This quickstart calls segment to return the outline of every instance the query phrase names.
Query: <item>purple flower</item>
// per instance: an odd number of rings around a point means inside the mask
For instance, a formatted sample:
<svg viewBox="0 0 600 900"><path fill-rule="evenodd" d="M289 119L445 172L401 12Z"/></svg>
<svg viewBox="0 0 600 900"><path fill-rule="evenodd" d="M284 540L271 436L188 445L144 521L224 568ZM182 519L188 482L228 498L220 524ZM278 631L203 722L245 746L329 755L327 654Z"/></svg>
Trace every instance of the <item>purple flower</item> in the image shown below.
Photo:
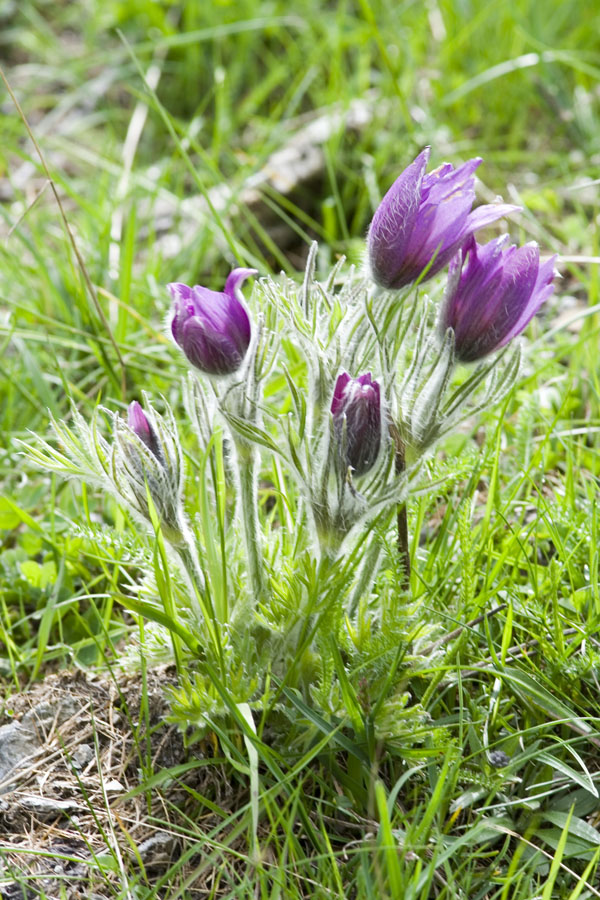
<svg viewBox="0 0 600 900"><path fill-rule="evenodd" d="M455 170L452 165L447 163L430 173L425 172L431 148L426 148L401 174L387 193L376 211L370 226L367 239L369 260L372 276L376 283L387 289L398 289L415 282L431 262L424 279L428 279L444 268L473 232L520 208L505 204L486 205L470 210L475 199L474 172L483 160L479 158L471 159Z"/></svg>
<svg viewBox="0 0 600 900"><path fill-rule="evenodd" d="M152 427L142 407L138 401L133 401L128 408L128 423L129 427L161 463L164 464L163 454L160 448L156 433Z"/></svg>
<svg viewBox="0 0 600 900"><path fill-rule="evenodd" d="M555 256L540 265L539 248L534 242L518 248L514 245L507 246L505 236L480 246L472 236L464 249L458 253L450 265L448 283L440 323L444 332L449 326L454 330L456 358L465 363L477 360L502 347L523 330L547 298L552 294Z"/></svg>
<svg viewBox="0 0 600 900"><path fill-rule="evenodd" d="M363 475L374 465L379 451L381 440L381 417L380 388L377 382L373 381L370 373L354 378L343 372L337 379L335 386L331 407L335 430L344 464L353 468L355 475Z"/></svg>
<svg viewBox="0 0 600 900"><path fill-rule="evenodd" d="M249 347L251 336L250 318L241 293L241 286L245 279L257 273L254 269L237 268L229 274L223 292L216 292L200 286L190 287L184 284L172 283L168 287L174 302L171 329L174 340L183 351L190 363L209 375L227 375L236 371L240 366Z"/></svg>

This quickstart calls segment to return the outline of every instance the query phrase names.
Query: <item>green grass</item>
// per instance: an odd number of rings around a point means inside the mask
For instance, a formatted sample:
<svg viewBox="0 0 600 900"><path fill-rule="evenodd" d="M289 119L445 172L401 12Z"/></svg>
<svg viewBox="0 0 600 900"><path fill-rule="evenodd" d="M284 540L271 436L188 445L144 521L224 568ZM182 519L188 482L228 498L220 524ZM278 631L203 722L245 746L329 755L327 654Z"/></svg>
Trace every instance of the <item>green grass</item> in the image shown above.
<svg viewBox="0 0 600 900"><path fill-rule="evenodd" d="M359 262L369 218L386 188L423 145L431 143L433 164L482 155L483 200L499 194L524 206L510 233L562 256L557 294L528 330L526 360L518 385L501 405L440 444L429 475L445 479L437 490L410 500L411 599L402 596L393 533L384 530L385 559L364 615L353 623L315 695L274 679L264 690L264 712L250 720L239 711L245 673L236 683L214 672L212 733L220 752L201 797L190 788L185 818L169 808L169 781L140 750L140 788L163 798L158 822L176 821L182 854L158 877L121 864L112 852L90 866L89 878L109 897L378 898L521 900L598 897L598 702L600 595L598 565L598 500L600 409L598 237L600 158L600 39L593 4L512 2L369 3L185 2L0 3L2 67L44 156L42 164L8 93L2 88L0 239L0 672L6 699L49 671L72 665L104 669L145 630L148 664L174 653L131 609L128 587L147 578L139 604L179 597L177 584L160 584L166 567L113 499L34 468L15 443L31 430L47 435L49 415L67 420L72 401L87 420L98 402L120 411L143 391L168 399L181 417L183 362L162 334L169 301L164 285L174 280L220 288L232 264L254 264L262 273L302 270L310 238L319 239L322 276L341 252ZM205 492L188 491L202 540L214 528L215 552L205 561L222 600L242 596L245 573L224 530L230 503L220 447L201 459L191 435L183 432L189 470ZM287 193L267 184L260 207L248 202L247 184L314 116L346 109L363 100L369 119L357 130L333 127L323 143L319 172ZM265 533L283 521L277 553L289 558L302 544L302 524L294 521L295 489L280 467L261 471ZM284 615L299 598L335 585L335 576L308 567L282 574L272 613ZM209 690L190 675L173 699L173 715L199 727ZM285 413L293 409L283 374L269 398ZM300 647L293 665L309 679L317 661ZM387 644L372 629L379 613L395 624ZM57 191L77 252L49 185L46 166ZM506 766L492 766L493 750L507 753ZM216 188L231 189L223 205L215 205ZM235 804L224 801L221 781L230 785ZM186 659L184 633L174 651Z"/></svg>

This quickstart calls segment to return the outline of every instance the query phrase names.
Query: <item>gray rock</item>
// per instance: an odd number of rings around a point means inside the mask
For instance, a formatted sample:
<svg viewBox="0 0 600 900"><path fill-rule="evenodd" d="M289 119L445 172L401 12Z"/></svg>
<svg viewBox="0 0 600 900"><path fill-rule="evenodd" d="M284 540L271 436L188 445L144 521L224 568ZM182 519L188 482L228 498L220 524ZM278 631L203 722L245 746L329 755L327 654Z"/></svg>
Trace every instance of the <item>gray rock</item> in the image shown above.
<svg viewBox="0 0 600 900"><path fill-rule="evenodd" d="M81 743L73 752L71 756L71 763L78 769L84 769L87 765L95 756L93 748L88 743Z"/></svg>
<svg viewBox="0 0 600 900"><path fill-rule="evenodd" d="M55 725L60 726L77 714L81 707L74 697L65 695L57 705L42 701L24 714L20 722L14 721L0 727L0 794L13 790L18 777L18 772L32 762L40 752L45 742L45 737Z"/></svg>
<svg viewBox="0 0 600 900"><path fill-rule="evenodd" d="M22 813L29 815L33 815L41 821L51 821L64 816L87 811L85 806L74 801L68 800L61 800L33 795L24 794L17 797L13 814L16 814L17 810Z"/></svg>
<svg viewBox="0 0 600 900"><path fill-rule="evenodd" d="M29 724L23 724L19 722L14 722L0 727L0 795L12 789L19 769L21 769L34 759L41 749L41 744L35 729Z"/></svg>

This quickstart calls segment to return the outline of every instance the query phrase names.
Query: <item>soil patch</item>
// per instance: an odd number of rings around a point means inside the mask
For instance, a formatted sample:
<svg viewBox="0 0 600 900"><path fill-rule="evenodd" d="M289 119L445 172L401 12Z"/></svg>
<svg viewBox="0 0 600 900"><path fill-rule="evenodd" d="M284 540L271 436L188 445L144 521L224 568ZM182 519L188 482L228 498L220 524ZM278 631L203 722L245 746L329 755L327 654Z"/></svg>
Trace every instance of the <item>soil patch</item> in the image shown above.
<svg viewBox="0 0 600 900"><path fill-rule="evenodd" d="M166 721L165 687L176 682L174 668L149 670L144 691L140 676L118 679L76 671L51 675L28 691L8 698L0 722L0 896L5 900L34 897L88 898L92 900L116 896L133 877L140 885L155 886L163 873L170 871L169 883L187 880L200 852L198 829L206 833L223 819L201 801L208 794L222 808L231 808L233 790L209 745L196 744L188 751L178 728ZM207 884L191 880L187 896L205 897ZM185 837L189 850L191 826L197 849L180 860Z"/></svg>

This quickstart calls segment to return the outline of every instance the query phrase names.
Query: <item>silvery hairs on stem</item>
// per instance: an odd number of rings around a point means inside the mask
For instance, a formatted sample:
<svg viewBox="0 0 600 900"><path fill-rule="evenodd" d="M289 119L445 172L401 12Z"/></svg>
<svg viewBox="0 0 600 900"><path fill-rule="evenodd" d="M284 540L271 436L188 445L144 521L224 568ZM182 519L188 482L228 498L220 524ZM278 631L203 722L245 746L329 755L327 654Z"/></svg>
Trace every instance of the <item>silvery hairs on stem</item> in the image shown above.
<svg viewBox="0 0 600 900"><path fill-rule="evenodd" d="M273 366L278 342L273 329L266 327L266 318L263 310L252 320L241 290L241 284L255 270L237 269L230 274L222 293L199 287L175 286L173 316L169 326L176 342L193 367L184 383L184 404L201 448L208 447L216 426L221 425L225 435L225 462L235 490L237 519L240 525L249 579L250 594L255 598L266 597L265 547L259 521L258 452L262 430L262 399L263 383Z"/></svg>
<svg viewBox="0 0 600 900"><path fill-rule="evenodd" d="M395 389L399 433L410 455L420 457L433 447L440 438L457 428L463 421L498 403L512 389L519 375L521 358L521 347L519 343L510 348L503 349L498 355L479 364L465 380L452 386L452 379L456 366L454 331L450 327L441 335L437 329L427 334L427 324L431 327L432 305L426 296L414 304L422 308L421 323L415 339L412 358L405 361L403 373L398 377Z"/></svg>
<svg viewBox="0 0 600 900"><path fill-rule="evenodd" d="M145 411L143 416L152 436L152 449L134 419L133 427L116 413L100 406L95 409L91 421L87 422L72 404L71 409L72 426L51 416L51 426L61 450L35 434L35 444L20 443L30 459L44 470L56 472L67 478L77 478L112 494L146 530L152 528L152 516L149 507L149 498L154 506L165 536L176 547L183 542L187 527L183 506L183 487L184 475L183 456L172 411L165 402L165 413L162 417L155 411L148 396L144 394ZM99 429L99 418L103 414L112 424L113 442L108 442Z"/></svg>
<svg viewBox="0 0 600 900"><path fill-rule="evenodd" d="M323 283L315 278L317 244L310 249L303 282L299 285L286 277L261 279L255 291L263 309L273 310L283 327L285 339L281 344L284 353L286 341L304 356L308 391L298 388L294 374L288 367L289 359L278 362L289 388L293 410L284 420L264 409L265 428L259 428L249 423L229 421L248 439L280 456L297 482L314 526L311 530L320 553L335 555L350 532L359 531L384 508L406 498L408 477L398 478L394 473L393 450L388 433L389 397L381 397L370 373L360 375L356 367L368 363L376 344L365 308L369 283L352 268L346 278L341 279L342 258ZM357 441L347 430L354 423L369 423L368 438L377 451L369 455L369 467L354 466L347 450ZM352 394L334 399L341 377ZM278 441L271 435L285 431L285 442Z"/></svg>

